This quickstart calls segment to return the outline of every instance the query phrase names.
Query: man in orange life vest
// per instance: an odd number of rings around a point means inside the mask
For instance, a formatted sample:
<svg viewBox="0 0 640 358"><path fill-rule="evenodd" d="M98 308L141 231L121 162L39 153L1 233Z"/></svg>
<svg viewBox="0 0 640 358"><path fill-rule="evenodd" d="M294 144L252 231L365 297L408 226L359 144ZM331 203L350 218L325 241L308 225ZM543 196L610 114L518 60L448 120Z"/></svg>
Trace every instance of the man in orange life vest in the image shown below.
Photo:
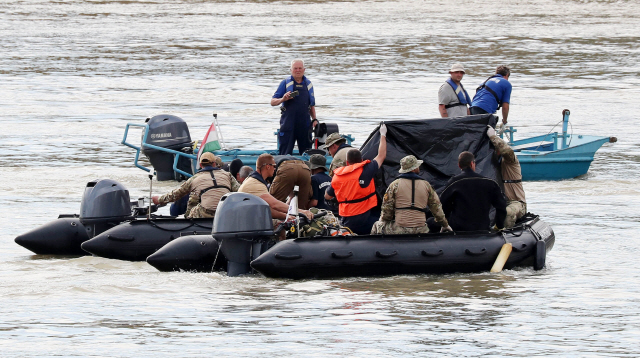
<svg viewBox="0 0 640 358"><path fill-rule="evenodd" d="M378 170L386 158L386 139L387 129L384 123L379 128L381 136L377 155L372 162L368 160L363 161L361 152L357 149L351 149L347 154L347 165L336 169L330 186L325 193L325 199L330 200L336 197L339 203L339 214L341 218L341 224L349 228L358 235L365 235L370 233L371 229L378 217L371 215L371 209L377 206L377 201L374 182L373 180Z"/></svg>

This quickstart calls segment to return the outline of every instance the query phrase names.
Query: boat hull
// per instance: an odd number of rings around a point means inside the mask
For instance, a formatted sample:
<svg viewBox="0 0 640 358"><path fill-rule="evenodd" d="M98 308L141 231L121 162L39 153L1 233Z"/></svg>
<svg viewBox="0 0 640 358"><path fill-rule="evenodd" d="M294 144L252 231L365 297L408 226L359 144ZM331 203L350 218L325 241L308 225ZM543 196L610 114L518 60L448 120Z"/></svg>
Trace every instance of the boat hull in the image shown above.
<svg viewBox="0 0 640 358"><path fill-rule="evenodd" d="M191 235L178 238L170 242L151 255L146 259L147 263L159 270L165 272L175 271L206 272L218 271L226 269L227 261L223 254L220 252L218 242L210 235Z"/></svg>
<svg viewBox="0 0 640 358"><path fill-rule="evenodd" d="M536 218L520 227L501 233L490 232L448 233L443 234L358 236L337 238L331 237L307 238L282 241L251 262L251 267L265 276L275 278L305 279L312 278L333 278L359 276L383 276L407 274L431 274L477 272L484 272L490 270L502 247L507 242L513 244L513 250L505 265L507 269L519 266L533 266L536 258L536 244L541 239L545 244L544 256L552 248L555 241L553 230L544 222Z"/></svg>
<svg viewBox="0 0 640 358"><path fill-rule="evenodd" d="M603 137L574 135L571 140L573 144L567 148L547 151L527 150L516 152L521 166L523 181L557 180L570 179L583 175L587 173L594 158L596 151L605 143L609 142L611 138ZM519 141L515 145L521 145Z"/></svg>
<svg viewBox="0 0 640 358"><path fill-rule="evenodd" d="M142 219L124 223L106 231L81 244L83 250L96 256L129 261L145 261L147 257L154 253L165 245L179 237L189 235L206 235L211 234L212 224L212 219L160 219L146 220Z"/></svg>
<svg viewBox="0 0 640 358"><path fill-rule="evenodd" d="M89 239L89 233L78 217L73 217L62 217L16 237L15 242L36 254L43 255L57 255L80 256L88 254L81 249L81 244Z"/></svg>

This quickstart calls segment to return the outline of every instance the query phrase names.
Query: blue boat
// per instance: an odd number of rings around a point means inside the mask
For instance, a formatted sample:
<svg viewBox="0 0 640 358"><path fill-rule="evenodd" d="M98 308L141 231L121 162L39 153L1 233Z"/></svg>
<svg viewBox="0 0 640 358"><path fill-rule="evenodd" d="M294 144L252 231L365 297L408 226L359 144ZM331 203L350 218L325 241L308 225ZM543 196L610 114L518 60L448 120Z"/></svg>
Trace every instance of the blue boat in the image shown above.
<svg viewBox="0 0 640 358"><path fill-rule="evenodd" d="M607 137L573 134L567 133L569 122L570 111L566 108L563 112L563 128L562 133L554 132L544 135L513 141L514 134L517 130L510 126L505 132L509 134L510 139L509 144L516 154L520 162L524 181L559 180L574 178L586 174L597 150L605 143L609 142L613 143L618 140L614 137Z"/></svg>
<svg viewBox="0 0 640 358"><path fill-rule="evenodd" d="M605 143L618 141L615 137L588 136L568 133L570 111L566 109L563 112L563 128L561 133L553 132L542 135L514 141L514 134L518 131L513 126L508 127L501 136L507 134L510 146L514 149L520 162L524 181L555 180L570 179L586 174L597 150ZM192 143L185 122L178 117L167 115L159 115L147 119L145 124L128 123L121 143L136 150L135 166L148 172L152 171L139 163L140 152L144 153L149 159L159 180L180 180L190 177L198 167L196 161L199 148ZM275 155L279 152L277 148L272 150L221 149L212 152L226 163L238 158L245 164L254 168L258 156L263 153ZM141 145L137 146L127 142L128 131L131 126L143 128ZM325 128L324 132L316 133L315 145L322 144L327 134L339 131L336 124L323 124ZM314 149L305 153L294 153L294 156L307 161L310 154L321 153L327 156L327 166L333 158L321 149ZM349 145L354 139L351 135L343 135ZM214 113L214 122L217 126L217 117Z"/></svg>

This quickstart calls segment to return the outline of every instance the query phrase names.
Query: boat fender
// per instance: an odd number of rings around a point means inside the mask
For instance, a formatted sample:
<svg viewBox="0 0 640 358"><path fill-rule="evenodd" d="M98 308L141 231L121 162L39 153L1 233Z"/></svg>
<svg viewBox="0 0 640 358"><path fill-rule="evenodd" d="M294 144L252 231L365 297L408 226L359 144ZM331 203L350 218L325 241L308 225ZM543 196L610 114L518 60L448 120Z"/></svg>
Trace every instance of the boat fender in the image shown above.
<svg viewBox="0 0 640 358"><path fill-rule="evenodd" d="M302 256L298 254L292 255L285 255L277 253L276 252L275 257L276 259L285 260L296 260L302 258Z"/></svg>
<svg viewBox="0 0 640 358"><path fill-rule="evenodd" d="M397 251L393 251L393 252L388 254L384 254L379 251L376 251L376 257L383 258L389 258L394 256L398 254L398 252Z"/></svg>
<svg viewBox="0 0 640 358"><path fill-rule="evenodd" d="M474 256L479 256L487 253L487 252L486 248L473 248L471 249L466 249L465 252L467 255Z"/></svg>
<svg viewBox="0 0 640 358"><path fill-rule="evenodd" d="M423 250L421 251L421 255L427 257L436 257L444 254L443 250L440 249L440 250L434 252L434 251Z"/></svg>
<svg viewBox="0 0 640 358"><path fill-rule="evenodd" d="M135 237L132 235L126 235L118 236L111 234L107 235L107 237L109 240L125 242L130 242L135 240Z"/></svg>
<svg viewBox="0 0 640 358"><path fill-rule="evenodd" d="M534 270L541 270L545 267L546 261L546 245L545 241L539 240L536 244L535 248L534 265Z"/></svg>
<svg viewBox="0 0 640 358"><path fill-rule="evenodd" d="M331 253L331 257L337 259L345 259L353 256L353 254L351 251L345 254L339 254L335 252L333 252Z"/></svg>

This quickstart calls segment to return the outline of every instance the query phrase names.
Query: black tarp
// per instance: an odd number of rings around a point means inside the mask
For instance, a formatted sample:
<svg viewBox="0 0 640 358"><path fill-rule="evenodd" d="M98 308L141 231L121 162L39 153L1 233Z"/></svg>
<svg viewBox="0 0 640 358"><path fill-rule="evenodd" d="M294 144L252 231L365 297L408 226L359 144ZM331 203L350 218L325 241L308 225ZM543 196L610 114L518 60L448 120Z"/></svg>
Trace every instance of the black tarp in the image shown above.
<svg viewBox="0 0 640 358"><path fill-rule="evenodd" d="M476 172L482 175L501 182L500 172L496 161L493 157L494 149L486 135L487 125L495 126L499 118L490 114L451 118L446 118L419 120L384 121L388 129L387 138L387 155L382 167L376 179L376 189L378 196L382 198L389 184L399 176L400 160L407 155L413 155L424 162L421 166L420 176L428 181L438 193L442 191L445 185L450 178L460 173L457 163L458 155L464 151L470 151L476 158ZM378 126L370 135L361 148L364 159L373 159L377 155L380 137Z"/></svg>

